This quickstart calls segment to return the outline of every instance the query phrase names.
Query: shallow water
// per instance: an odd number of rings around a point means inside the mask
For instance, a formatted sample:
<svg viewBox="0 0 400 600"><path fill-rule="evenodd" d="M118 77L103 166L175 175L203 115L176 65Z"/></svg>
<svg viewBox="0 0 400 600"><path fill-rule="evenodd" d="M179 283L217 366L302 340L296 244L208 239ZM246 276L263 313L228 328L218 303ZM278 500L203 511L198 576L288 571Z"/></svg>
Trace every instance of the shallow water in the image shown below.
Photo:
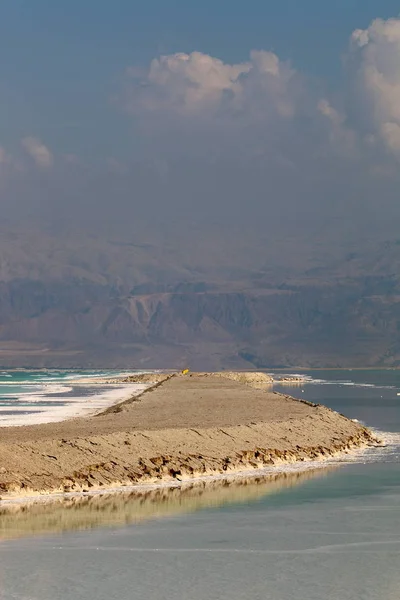
<svg viewBox="0 0 400 600"><path fill-rule="evenodd" d="M218 600L228 598L232 600L397 600L400 596L400 396L400 375L393 371L319 372L310 375L332 383L309 383L305 386L278 388L288 393L324 403L381 430L390 431L391 448L364 455L339 467L295 481L292 485L277 485L273 491L263 481L256 492L234 497L235 491L216 501L190 502L190 507L181 502L178 510L163 511L159 499L150 499L152 510L142 518L132 518L132 501L112 504L107 518L93 521L92 516L101 512L101 508L92 507L91 520L81 525L95 528L90 531L67 531L63 534L50 533L61 529L35 529L42 535L0 543L0 598L31 600L83 599ZM367 383L378 387L347 385L352 382ZM66 531L72 527L64 522Z"/></svg>
<svg viewBox="0 0 400 600"><path fill-rule="evenodd" d="M104 371L94 370L16 370L0 371L0 426L13 426L38 423L55 422L70 418L92 414L117 402L128 398L136 393L140 393L146 386L140 384L116 385L102 386L95 382L101 378L113 377L125 374L124 371L108 370Z"/></svg>

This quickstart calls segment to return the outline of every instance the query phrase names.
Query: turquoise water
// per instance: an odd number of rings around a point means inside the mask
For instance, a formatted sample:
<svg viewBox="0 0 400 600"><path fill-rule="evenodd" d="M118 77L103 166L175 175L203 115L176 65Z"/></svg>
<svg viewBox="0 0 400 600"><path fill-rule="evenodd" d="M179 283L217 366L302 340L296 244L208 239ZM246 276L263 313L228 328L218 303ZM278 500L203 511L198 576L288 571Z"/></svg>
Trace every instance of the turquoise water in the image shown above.
<svg viewBox="0 0 400 600"><path fill-rule="evenodd" d="M66 416L77 416L83 399L98 396L105 391L97 386L91 386L89 382L101 378L124 374L124 371L106 370L102 371L96 370L11 370L7 371L0 371L0 426L21 425L49 420L59 420ZM73 403L78 407L76 415L71 413ZM81 383L87 380L88 384Z"/></svg>
<svg viewBox="0 0 400 600"><path fill-rule="evenodd" d="M23 385L43 384L56 381L72 381L75 379L83 377L94 377L111 376L119 373L123 373L125 371L105 370L82 370L68 369L64 370L50 369L24 370L10 370L0 371L0 384Z"/></svg>
<svg viewBox="0 0 400 600"><path fill-rule="evenodd" d="M370 453L314 479L310 478L298 485L258 499L130 525L0 543L0 598L6 600L117 599L184 600L397 600L400 596L400 411L400 374L393 371L318 372L309 375L326 383L311 382L299 388L280 388L289 393L324 403L373 427L390 432L390 448Z"/></svg>

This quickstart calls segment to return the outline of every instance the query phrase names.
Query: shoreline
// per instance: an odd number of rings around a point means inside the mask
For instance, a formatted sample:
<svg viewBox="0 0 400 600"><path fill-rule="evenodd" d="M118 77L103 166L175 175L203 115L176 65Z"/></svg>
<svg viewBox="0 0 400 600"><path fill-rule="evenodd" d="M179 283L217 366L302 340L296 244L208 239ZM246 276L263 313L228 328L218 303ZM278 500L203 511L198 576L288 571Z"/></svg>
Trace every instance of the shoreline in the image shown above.
<svg viewBox="0 0 400 600"><path fill-rule="evenodd" d="M0 506L9 500L45 497L50 499L71 494L91 495L112 490L124 491L144 485L175 486L208 478L238 477L245 472L248 477L268 468L272 474L291 464L306 471L311 463L320 462L321 466L341 454L381 444L371 430L325 407L246 384L241 373L240 381L205 373L182 376L168 374L138 396L113 406L94 416L44 425L0 428Z"/></svg>
<svg viewBox="0 0 400 600"><path fill-rule="evenodd" d="M32 391L24 391L22 395L22 403L5 407L6 412L0 411L0 429L7 427L20 427L62 422L68 420L95 416L142 395L142 393L153 387L155 383L166 380L170 375L156 372L148 373L131 373L119 374L112 379L108 377L82 377L70 380L65 379L27 383L15 382L0 382L0 395L3 386L10 387L30 386ZM34 391L35 386L40 389Z"/></svg>
<svg viewBox="0 0 400 600"><path fill-rule="evenodd" d="M159 487L144 486L130 490L126 489L87 495L63 496L49 498L35 499L29 502L14 500L0 505L0 542L12 539L34 535L53 534L59 532L90 529L94 527L111 527L142 522L180 514L188 514L207 508L252 501L301 485L313 479L324 477L337 467L330 467L300 471L244 476L237 478L208 481L193 481L179 486Z"/></svg>
<svg viewBox="0 0 400 600"><path fill-rule="evenodd" d="M1 419L0 428L14 428L27 426L27 419L30 425L41 425L61 422L77 418L90 418L124 402L141 395L149 387L141 384L115 384L111 385L100 394L84 395L68 395L57 398L57 393L60 397L62 392L58 390L50 392L45 396L32 394L29 398L31 406L12 407L14 414ZM43 411L38 410L42 401L50 401L53 405L48 407ZM38 408L32 398L37 398ZM74 386L69 386L67 390L72 390ZM74 387L79 389L81 384Z"/></svg>
<svg viewBox="0 0 400 600"><path fill-rule="evenodd" d="M249 466L245 469L209 473L188 477L145 480L141 483L128 485L123 484L112 487L100 487L77 491L39 492L32 495L25 495L0 497L0 509L19 506L44 505L50 505L54 502L96 498L107 496L130 495L140 495L147 492L151 492L192 489L198 487L233 485L243 482L254 482L258 479L265 480L282 477L298 476L319 473L352 463L343 459L347 456L362 457L367 449L371 447L371 443L367 442L362 445L356 445L329 454L325 452L312 458L290 461L281 460L273 465L258 468ZM377 438L376 448L386 448L381 438Z"/></svg>

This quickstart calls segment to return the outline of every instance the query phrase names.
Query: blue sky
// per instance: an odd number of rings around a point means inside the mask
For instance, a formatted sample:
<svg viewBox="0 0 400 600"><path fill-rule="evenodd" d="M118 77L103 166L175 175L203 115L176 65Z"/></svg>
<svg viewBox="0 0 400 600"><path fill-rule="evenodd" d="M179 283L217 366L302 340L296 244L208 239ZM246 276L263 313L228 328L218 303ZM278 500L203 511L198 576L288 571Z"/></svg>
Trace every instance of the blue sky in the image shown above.
<svg viewBox="0 0 400 600"><path fill-rule="evenodd" d="M75 208L91 222L95 211L100 223L128 213L152 222L156 213L163 227L167 220L176 223L186 213L197 223L211 214L226 220L227 209L237 225L250 216L253 224L264 226L266 218L274 231L290 214L294 223L301 218L308 223L318 214L322 223L333 218L340 222L350 205L375 219L385 202L391 224L398 205L400 145L400 2L391 0L203 0L199 3L176 0L69 0L2 0L0 7L0 202L4 213L19 218L21 214L51 214L62 219Z"/></svg>
<svg viewBox="0 0 400 600"><path fill-rule="evenodd" d="M337 0L330 2L315 0L209 0L194 2L175 0L71 0L64 2L49 0L2 0L0 7L1 76L0 81L0 142L10 148L18 144L21 137L31 135L44 139L56 150L68 153L82 153L87 157L110 153L110 148L119 156L129 151L132 139L124 118L112 105L111 98L126 67L130 65L146 65L157 55L197 50L233 63L245 61L251 49L272 50L283 59L290 59L296 68L312 76L322 78L327 86L334 85L341 76L341 54L345 51L351 32L356 28L365 28L377 16L384 18L396 16L400 10L400 4L393 0Z"/></svg>

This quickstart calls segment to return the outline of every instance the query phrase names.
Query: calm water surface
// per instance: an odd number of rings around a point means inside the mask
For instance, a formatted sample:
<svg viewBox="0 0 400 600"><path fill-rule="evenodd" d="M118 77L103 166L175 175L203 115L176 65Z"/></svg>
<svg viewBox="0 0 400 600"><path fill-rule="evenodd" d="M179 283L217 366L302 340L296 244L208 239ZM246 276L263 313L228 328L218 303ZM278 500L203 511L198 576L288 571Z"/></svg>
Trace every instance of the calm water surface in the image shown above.
<svg viewBox="0 0 400 600"><path fill-rule="evenodd" d="M222 501L219 506L199 504L194 512L171 514L133 524L115 526L110 519L110 527L0 542L0 599L42 600L77 599L221 600L397 600L400 596L400 453L398 445L400 425L400 374L394 371L310 372L314 379L326 380L330 383L312 383L294 388L279 388L288 393L324 403L339 411L379 429L391 432L391 448L327 471L324 476L300 478L296 485L279 487L273 494L265 492L238 499L234 504ZM116 505L114 513L123 510Z"/></svg>

